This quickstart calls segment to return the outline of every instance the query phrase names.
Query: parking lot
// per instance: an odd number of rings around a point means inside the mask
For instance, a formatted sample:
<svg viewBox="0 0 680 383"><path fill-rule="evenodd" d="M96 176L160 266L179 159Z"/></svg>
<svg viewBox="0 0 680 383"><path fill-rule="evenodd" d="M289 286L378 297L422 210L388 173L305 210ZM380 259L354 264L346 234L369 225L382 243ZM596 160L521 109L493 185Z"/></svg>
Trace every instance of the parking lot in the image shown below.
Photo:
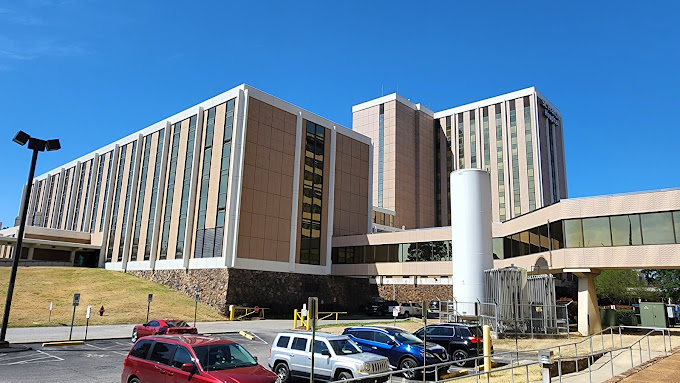
<svg viewBox="0 0 680 383"><path fill-rule="evenodd" d="M42 343L26 344L33 350L6 354L0 353L0 383L11 382L29 381L33 382L49 380L55 382L120 382L120 378L124 361L132 345L129 338L86 341L80 345L42 347ZM251 340L236 332L208 334L210 335L235 341L243 345L253 356L257 357L260 364L266 367L271 345L278 331L259 330L247 332L255 337ZM393 377L392 382L405 383L409 381L399 377Z"/></svg>

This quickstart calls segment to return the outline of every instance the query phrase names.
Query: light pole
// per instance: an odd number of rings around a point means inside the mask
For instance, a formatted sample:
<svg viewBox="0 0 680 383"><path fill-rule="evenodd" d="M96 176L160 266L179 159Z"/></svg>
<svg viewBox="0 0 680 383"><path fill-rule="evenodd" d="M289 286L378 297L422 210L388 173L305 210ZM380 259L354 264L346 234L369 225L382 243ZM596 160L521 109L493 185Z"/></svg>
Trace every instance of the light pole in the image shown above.
<svg viewBox="0 0 680 383"><path fill-rule="evenodd" d="M46 150L51 151L59 150L61 147L58 139L47 140L47 141L35 138L20 130L12 140L22 146L28 143L28 149L33 150L33 152L26 191L21 208L19 229L18 230L17 240L13 255L13 260L3 317L2 326L0 332L0 348L8 347L10 343L5 340L7 330L11 304L18 266L22 248L31 190L34 176L38 153Z"/></svg>

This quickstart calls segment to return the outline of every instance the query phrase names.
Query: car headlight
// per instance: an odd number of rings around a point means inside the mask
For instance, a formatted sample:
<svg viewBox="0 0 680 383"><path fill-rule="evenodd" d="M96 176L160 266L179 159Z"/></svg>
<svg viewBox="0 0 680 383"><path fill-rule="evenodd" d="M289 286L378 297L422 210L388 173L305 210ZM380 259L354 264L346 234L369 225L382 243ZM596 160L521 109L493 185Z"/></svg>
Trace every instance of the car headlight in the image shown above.
<svg viewBox="0 0 680 383"><path fill-rule="evenodd" d="M357 372L361 373L364 372L369 372L370 368L370 365L367 363L363 363L363 365L359 366L361 367L357 369Z"/></svg>
<svg viewBox="0 0 680 383"><path fill-rule="evenodd" d="M435 356L432 353L428 352L427 352L423 350L423 351L420 352L421 356L423 356L428 358L432 358Z"/></svg>

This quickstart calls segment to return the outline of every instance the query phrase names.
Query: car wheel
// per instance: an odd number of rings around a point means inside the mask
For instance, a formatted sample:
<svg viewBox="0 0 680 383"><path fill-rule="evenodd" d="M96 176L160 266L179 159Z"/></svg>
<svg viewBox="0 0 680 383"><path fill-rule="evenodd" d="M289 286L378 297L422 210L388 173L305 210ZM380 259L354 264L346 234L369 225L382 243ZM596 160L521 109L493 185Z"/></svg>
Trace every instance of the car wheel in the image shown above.
<svg viewBox="0 0 680 383"><path fill-rule="evenodd" d="M403 370L402 375L407 379L412 379L417 376L417 372L413 369L417 367L418 365L416 360L410 357L406 357L400 362L399 366L399 370Z"/></svg>
<svg viewBox="0 0 680 383"><path fill-rule="evenodd" d="M132 378L128 380L128 383L141 383L139 379L136 377L132 377Z"/></svg>
<svg viewBox="0 0 680 383"><path fill-rule="evenodd" d="M280 362L274 366L274 373L276 373L279 378L280 382L281 383L287 383L290 379L290 372L289 368L286 363L282 362Z"/></svg>
<svg viewBox="0 0 680 383"><path fill-rule="evenodd" d="M132 336L131 335L131 340L133 343L137 341L138 337L137 329L133 329Z"/></svg>
<svg viewBox="0 0 680 383"><path fill-rule="evenodd" d="M469 354L464 350L459 349L454 351L451 355L451 360L456 361L469 358ZM454 362L453 364L459 367L462 367L466 365L470 361L462 361L460 362Z"/></svg>
<svg viewBox="0 0 680 383"><path fill-rule="evenodd" d="M343 371L338 374L337 380L341 381L346 380L352 379L353 377L351 373Z"/></svg>

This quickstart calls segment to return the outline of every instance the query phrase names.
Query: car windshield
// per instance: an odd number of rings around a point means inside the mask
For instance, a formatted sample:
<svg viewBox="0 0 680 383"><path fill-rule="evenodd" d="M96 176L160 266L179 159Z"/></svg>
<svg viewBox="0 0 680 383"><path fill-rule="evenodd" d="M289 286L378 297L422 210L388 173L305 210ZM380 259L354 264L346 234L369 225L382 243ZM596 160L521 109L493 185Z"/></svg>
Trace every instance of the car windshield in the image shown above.
<svg viewBox="0 0 680 383"><path fill-rule="evenodd" d="M336 355L344 355L357 354L362 352L356 343L349 339L342 339L340 340L331 340L329 341Z"/></svg>
<svg viewBox="0 0 680 383"><path fill-rule="evenodd" d="M407 332L397 331L391 332L391 333L395 338L395 339L402 343L412 345L422 345L423 341L414 335Z"/></svg>
<svg viewBox="0 0 680 383"><path fill-rule="evenodd" d="M206 346L198 346L193 348L203 369L207 371L222 370L250 366L254 366L258 364L249 352L240 345L235 343L233 344L217 344Z"/></svg>
<svg viewBox="0 0 680 383"><path fill-rule="evenodd" d="M188 325L185 321L179 320L170 320L166 322L169 328L170 327L188 327Z"/></svg>

